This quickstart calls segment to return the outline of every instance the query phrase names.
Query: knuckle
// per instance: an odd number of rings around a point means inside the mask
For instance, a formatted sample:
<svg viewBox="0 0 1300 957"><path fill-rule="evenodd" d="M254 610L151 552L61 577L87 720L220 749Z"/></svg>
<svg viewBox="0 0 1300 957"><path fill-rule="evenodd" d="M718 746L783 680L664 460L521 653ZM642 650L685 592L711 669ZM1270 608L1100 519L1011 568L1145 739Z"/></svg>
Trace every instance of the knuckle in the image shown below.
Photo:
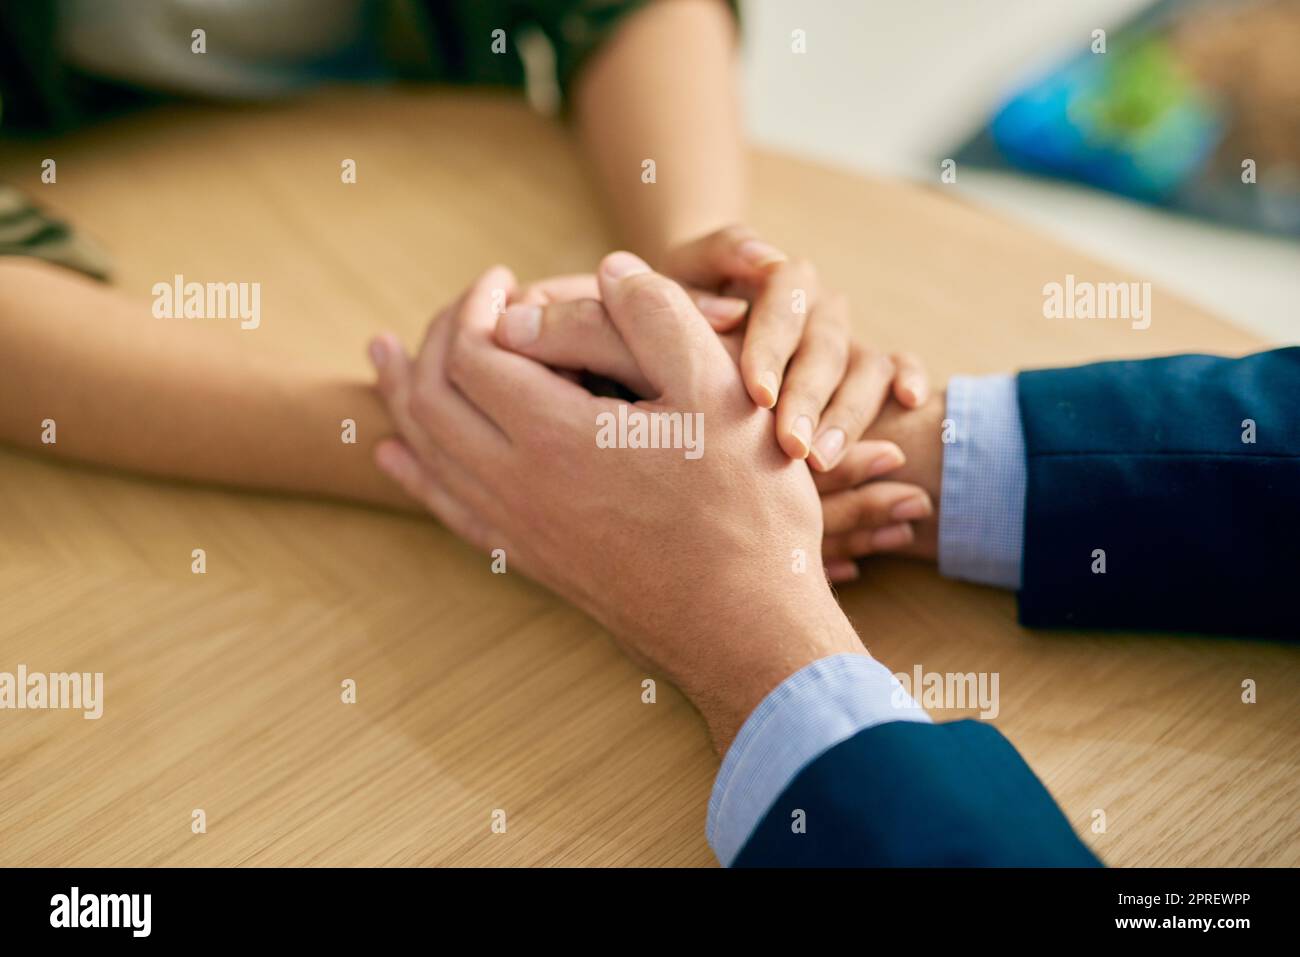
<svg viewBox="0 0 1300 957"><path fill-rule="evenodd" d="M574 326L579 330L584 332L598 330L605 326L608 322L608 317L603 306L599 301L592 299L583 299L575 302L572 308L572 317Z"/></svg>
<svg viewBox="0 0 1300 957"><path fill-rule="evenodd" d="M722 246L731 247L737 246L750 239L758 238L756 234L752 228L738 224L734 224L716 231L711 237Z"/></svg>
<svg viewBox="0 0 1300 957"><path fill-rule="evenodd" d="M447 353L445 368L447 377L451 382L462 385L471 378L472 364L469 350L465 346L463 342L457 339Z"/></svg>
<svg viewBox="0 0 1300 957"><path fill-rule="evenodd" d="M423 380L415 384L411 390L407 402L407 412L414 421L422 426L426 426L436 417L438 406L436 391L431 383Z"/></svg>
<svg viewBox="0 0 1300 957"><path fill-rule="evenodd" d="M894 362L889 356L870 347L860 347L859 357L861 366L865 374L887 378L892 378L894 371Z"/></svg>
<svg viewBox="0 0 1300 957"><path fill-rule="evenodd" d="M653 273L645 273L624 279L626 305L634 312L651 314L675 311L679 304L675 292L678 287L668 279Z"/></svg>
<svg viewBox="0 0 1300 957"><path fill-rule="evenodd" d="M813 263L807 258L800 256L796 256L789 259L787 267L791 275L796 278L810 282L815 282L817 277L816 269Z"/></svg>
<svg viewBox="0 0 1300 957"><path fill-rule="evenodd" d="M811 412L815 414L820 412L826 400L824 390L818 388L815 383L802 377L792 377L787 379L782 389L782 401L794 411L798 413Z"/></svg>
<svg viewBox="0 0 1300 957"><path fill-rule="evenodd" d="M818 323L811 326L805 334L806 350L824 361L843 367L849 357L850 344L846 329L831 323Z"/></svg>
<svg viewBox="0 0 1300 957"><path fill-rule="evenodd" d="M876 487L868 483L860 487L860 512L859 525L866 527L873 527L881 524L881 520L884 516L879 499L876 493Z"/></svg>
<svg viewBox="0 0 1300 957"><path fill-rule="evenodd" d="M824 417L826 422L843 429L849 443L855 441L861 436L867 425L865 408L858 404L837 403Z"/></svg>
<svg viewBox="0 0 1300 957"><path fill-rule="evenodd" d="M853 525L855 529L866 525L870 522L872 510L871 499L868 487L864 486L856 490L854 494L854 518Z"/></svg>
<svg viewBox="0 0 1300 957"><path fill-rule="evenodd" d="M742 359L742 368L747 377L770 370L777 372L780 378L785 369L788 357L780 355L769 343L763 341L747 342Z"/></svg>

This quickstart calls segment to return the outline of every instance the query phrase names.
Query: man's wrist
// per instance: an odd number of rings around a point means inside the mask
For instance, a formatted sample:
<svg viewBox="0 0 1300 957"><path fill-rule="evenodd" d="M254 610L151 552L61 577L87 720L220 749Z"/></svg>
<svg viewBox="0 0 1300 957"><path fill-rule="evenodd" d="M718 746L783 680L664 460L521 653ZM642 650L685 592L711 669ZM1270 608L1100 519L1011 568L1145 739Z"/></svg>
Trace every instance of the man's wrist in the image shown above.
<svg viewBox="0 0 1300 957"><path fill-rule="evenodd" d="M719 646L720 654L691 677L679 683L704 718L717 752L723 755L750 714L766 696L782 682L814 661L840 654L867 654L864 646L827 587L824 596L798 601L781 601L777 606L751 604L752 613L729 623Z"/></svg>

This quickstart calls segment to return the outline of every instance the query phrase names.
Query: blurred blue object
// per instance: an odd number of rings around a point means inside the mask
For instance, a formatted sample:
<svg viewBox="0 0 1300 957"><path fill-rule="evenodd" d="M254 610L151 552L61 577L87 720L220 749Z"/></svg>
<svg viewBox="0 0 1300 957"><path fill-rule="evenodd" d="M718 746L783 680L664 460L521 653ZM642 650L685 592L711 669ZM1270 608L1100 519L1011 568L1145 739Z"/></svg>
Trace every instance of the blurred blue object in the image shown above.
<svg viewBox="0 0 1300 957"><path fill-rule="evenodd" d="M1197 90L1159 39L1146 39L1103 54L1086 53L1016 93L998 112L988 126L992 139L1008 163L1024 170L1070 178L1147 202L1166 203L1206 168L1223 135L1226 122L1214 104Z"/></svg>

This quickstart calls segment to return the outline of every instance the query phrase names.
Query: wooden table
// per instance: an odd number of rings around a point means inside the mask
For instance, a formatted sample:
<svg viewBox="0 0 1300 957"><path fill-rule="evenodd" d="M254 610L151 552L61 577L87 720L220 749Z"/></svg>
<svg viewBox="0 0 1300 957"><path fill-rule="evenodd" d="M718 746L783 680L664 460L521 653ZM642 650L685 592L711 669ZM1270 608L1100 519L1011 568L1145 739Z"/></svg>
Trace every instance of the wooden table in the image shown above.
<svg viewBox="0 0 1300 957"><path fill-rule="evenodd" d="M702 827L716 763L697 715L669 688L643 705L640 673L588 619L517 576L501 576L432 522L343 505L198 489L58 465L6 450L0 456L0 669L104 671L105 717L89 722L73 711L0 712L0 865L446 864L713 865ZM590 269L611 244L584 171L562 129L490 94L347 92L274 108L176 110L136 117L51 144L4 145L0 161L7 177L106 242L118 262L118 284L145 300L153 281L176 274L261 280L264 317L254 347L295 352L359 374L367 335L388 327L416 337L429 315L489 262L506 261L524 278ZM1182 637L1028 632L1016 626L1012 595L940 580L930 567L880 560L842 598L874 653L897 671L999 672L1002 730L1016 743L1093 847L1112 865L1300 864L1300 650L1278 644ZM861 332L883 346L917 350L939 375L1180 350L1247 351L1257 342L1157 288L1149 330L1119 322L1042 319L1042 285L1063 279L1136 280L934 188L868 180L781 156L756 155L757 226L808 257L857 304ZM58 186L37 186L40 158L58 156ZM191 549L207 549L207 575L190 574ZM342 159L357 160L358 184L340 185ZM1243 679L1258 682L1258 704L1241 703ZM341 702L341 682L357 681L357 704ZM206 812L207 833L192 833L193 810ZM1106 833L1091 833L1095 809L1105 812ZM492 831L494 810L506 811L506 833Z"/></svg>

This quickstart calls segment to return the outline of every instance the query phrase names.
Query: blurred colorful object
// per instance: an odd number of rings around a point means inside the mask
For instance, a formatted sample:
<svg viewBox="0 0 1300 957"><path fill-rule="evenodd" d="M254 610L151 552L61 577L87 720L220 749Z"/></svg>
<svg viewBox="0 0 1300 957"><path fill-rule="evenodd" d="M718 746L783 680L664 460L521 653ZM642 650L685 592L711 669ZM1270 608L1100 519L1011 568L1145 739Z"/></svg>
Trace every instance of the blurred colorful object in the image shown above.
<svg viewBox="0 0 1300 957"><path fill-rule="evenodd" d="M986 166L1010 166L1027 172L1067 178L1135 199L1271 231L1300 234L1300 34L1300 5L1293 0L1206 5L1164 0L1130 25L1113 32L1103 52L1089 49L1013 92L982 133L958 151L957 161Z"/></svg>

